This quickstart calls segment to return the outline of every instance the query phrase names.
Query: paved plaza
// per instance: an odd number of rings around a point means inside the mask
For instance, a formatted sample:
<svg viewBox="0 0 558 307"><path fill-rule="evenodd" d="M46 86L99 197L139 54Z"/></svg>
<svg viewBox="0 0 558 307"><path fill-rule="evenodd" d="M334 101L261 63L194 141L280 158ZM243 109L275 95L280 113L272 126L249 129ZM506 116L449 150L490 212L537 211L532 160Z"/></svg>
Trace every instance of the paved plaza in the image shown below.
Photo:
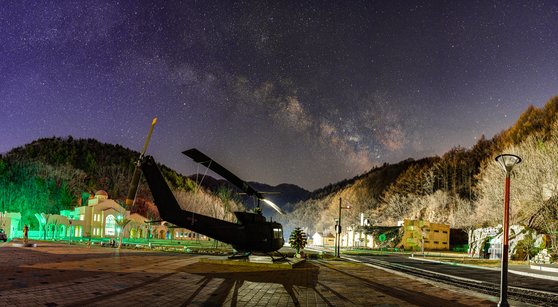
<svg viewBox="0 0 558 307"><path fill-rule="evenodd" d="M16 247L10 243L1 243L0 248L0 306L217 306L447 306L495 306L496 299L456 289L448 289L442 285L417 280L359 264L342 261L308 261L292 269L270 267L223 264L199 261L212 256L198 256L179 253L169 253L82 246L37 242L37 247Z"/></svg>

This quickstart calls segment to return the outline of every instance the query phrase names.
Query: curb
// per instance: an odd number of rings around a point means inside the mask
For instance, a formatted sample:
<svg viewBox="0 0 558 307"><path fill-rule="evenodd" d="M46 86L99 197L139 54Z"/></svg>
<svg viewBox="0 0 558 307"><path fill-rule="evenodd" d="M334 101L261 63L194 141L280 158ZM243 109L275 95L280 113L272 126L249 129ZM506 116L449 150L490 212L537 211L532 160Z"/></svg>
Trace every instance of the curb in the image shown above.
<svg viewBox="0 0 558 307"><path fill-rule="evenodd" d="M408 257L411 259L415 259L423 261L439 263L450 265L466 267L474 268L479 269L496 271L500 271L500 269L480 266L474 265L457 263L441 261L437 260L412 257ZM518 275L526 276L535 278L551 280L558 281L558 276L554 276L534 273L515 270L511 269L508 269L508 273L512 273Z"/></svg>

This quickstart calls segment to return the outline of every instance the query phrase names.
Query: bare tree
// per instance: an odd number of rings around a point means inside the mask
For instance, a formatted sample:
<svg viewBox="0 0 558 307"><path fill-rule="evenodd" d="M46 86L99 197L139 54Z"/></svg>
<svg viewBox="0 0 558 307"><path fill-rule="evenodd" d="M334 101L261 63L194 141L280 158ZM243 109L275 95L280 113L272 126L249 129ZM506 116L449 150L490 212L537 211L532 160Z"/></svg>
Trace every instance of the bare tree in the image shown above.
<svg viewBox="0 0 558 307"><path fill-rule="evenodd" d="M511 222L524 224L532 228L543 230L548 225L552 225L554 219L552 213L556 208L558 202L548 201L551 197L556 196L558 191L558 179L556 175L558 171L558 142L557 127L556 123L549 138L530 136L518 145L507 147L504 152L517 154L523 159L521 164L514 168L512 176L510 205L511 211ZM476 216L480 220L491 223L500 222L502 214L504 173L495 162L489 161L484 166L481 172L478 188L479 200L477 204Z"/></svg>

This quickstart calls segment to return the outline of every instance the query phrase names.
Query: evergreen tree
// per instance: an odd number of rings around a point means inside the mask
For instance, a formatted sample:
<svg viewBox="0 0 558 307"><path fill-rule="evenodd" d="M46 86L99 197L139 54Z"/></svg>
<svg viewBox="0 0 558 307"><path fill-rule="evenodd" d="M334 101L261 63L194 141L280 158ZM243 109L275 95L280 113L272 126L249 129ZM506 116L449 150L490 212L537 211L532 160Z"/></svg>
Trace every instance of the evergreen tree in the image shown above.
<svg viewBox="0 0 558 307"><path fill-rule="evenodd" d="M302 249L306 246L307 242L307 238L306 234L302 231L300 227L296 227L298 228L294 229L290 236L289 240L289 244L294 248L296 249L296 254L300 254L300 250Z"/></svg>

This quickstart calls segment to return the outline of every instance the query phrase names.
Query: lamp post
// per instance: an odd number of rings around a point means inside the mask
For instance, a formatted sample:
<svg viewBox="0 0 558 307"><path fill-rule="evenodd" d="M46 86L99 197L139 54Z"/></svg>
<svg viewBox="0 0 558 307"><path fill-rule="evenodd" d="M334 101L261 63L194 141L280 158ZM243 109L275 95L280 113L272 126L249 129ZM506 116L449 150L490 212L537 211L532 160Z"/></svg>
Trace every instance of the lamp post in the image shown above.
<svg viewBox="0 0 558 307"><path fill-rule="evenodd" d="M521 162L521 157L511 154L501 154L494 159L498 162L505 172L506 177L505 179L504 202L503 232L503 247L501 263L501 279L500 300L497 306L509 306L507 299L508 273L508 252L509 248L508 244L509 220L509 205L510 183L510 175L513 167Z"/></svg>
<svg viewBox="0 0 558 307"><path fill-rule="evenodd" d="M336 257L338 258L340 257L340 253L341 233L341 228L342 230L341 223L341 210L344 209L349 209L352 207L349 205L345 205L347 206L342 207L342 198L339 198L339 203L338 220L338 224L336 224Z"/></svg>
<svg viewBox="0 0 558 307"><path fill-rule="evenodd" d="M72 216L69 216L69 228L70 232L69 241L70 246L72 242L73 230L74 229L72 223L73 225L73 220Z"/></svg>

